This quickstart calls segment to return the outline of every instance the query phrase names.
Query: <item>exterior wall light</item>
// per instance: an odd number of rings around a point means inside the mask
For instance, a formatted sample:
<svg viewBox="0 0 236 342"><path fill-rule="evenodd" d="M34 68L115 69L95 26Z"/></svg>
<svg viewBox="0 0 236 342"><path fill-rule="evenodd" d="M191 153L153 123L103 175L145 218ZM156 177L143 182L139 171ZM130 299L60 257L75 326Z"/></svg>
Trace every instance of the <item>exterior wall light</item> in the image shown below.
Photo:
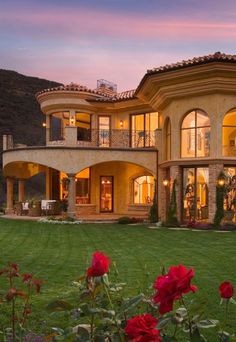
<svg viewBox="0 0 236 342"><path fill-rule="evenodd" d="M43 121L42 126L46 128L46 123L44 122Z"/></svg>
<svg viewBox="0 0 236 342"><path fill-rule="evenodd" d="M70 125L73 126L75 125L75 118L72 116L70 119Z"/></svg>
<svg viewBox="0 0 236 342"><path fill-rule="evenodd" d="M123 128L124 126L124 121L122 120L120 120L120 128Z"/></svg>
<svg viewBox="0 0 236 342"><path fill-rule="evenodd" d="M225 185L225 179L223 177L219 177L217 181L217 184L222 187Z"/></svg>
<svg viewBox="0 0 236 342"><path fill-rule="evenodd" d="M168 179L164 179L163 182L162 182L165 187L167 187L169 184L169 180Z"/></svg>

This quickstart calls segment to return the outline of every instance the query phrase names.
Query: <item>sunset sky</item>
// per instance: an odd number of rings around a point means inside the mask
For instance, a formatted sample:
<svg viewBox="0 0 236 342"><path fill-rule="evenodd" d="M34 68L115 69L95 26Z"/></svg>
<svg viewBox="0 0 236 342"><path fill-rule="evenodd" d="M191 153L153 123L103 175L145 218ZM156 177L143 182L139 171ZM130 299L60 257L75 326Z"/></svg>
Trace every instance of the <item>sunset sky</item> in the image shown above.
<svg viewBox="0 0 236 342"><path fill-rule="evenodd" d="M118 91L136 88L146 70L161 65L178 61L219 51L227 53L236 54L236 0L168 0L39 0L0 0L0 68L14 70L27 75L35 76L65 83L75 82L95 88L97 79L103 78L118 84Z"/></svg>

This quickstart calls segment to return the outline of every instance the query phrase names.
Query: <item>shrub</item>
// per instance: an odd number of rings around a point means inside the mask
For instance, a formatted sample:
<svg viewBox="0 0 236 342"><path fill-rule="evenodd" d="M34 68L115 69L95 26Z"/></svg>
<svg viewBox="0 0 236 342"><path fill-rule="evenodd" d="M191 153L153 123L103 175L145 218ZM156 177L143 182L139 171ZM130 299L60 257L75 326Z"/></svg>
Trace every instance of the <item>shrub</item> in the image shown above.
<svg viewBox="0 0 236 342"><path fill-rule="evenodd" d="M152 223L154 223L158 221L157 212L157 203L155 202L154 201L151 207L150 206L149 217L149 221Z"/></svg>
<svg viewBox="0 0 236 342"><path fill-rule="evenodd" d="M219 185L217 181L216 190L216 210L214 218L214 224L215 228L219 228L221 224L221 222L224 217L224 198L226 193L226 189L225 185ZM225 174L222 172L221 172L218 177L218 181L220 179L224 179L225 181Z"/></svg>
<svg viewBox="0 0 236 342"><path fill-rule="evenodd" d="M124 216L119 218L118 219L118 223L121 224L130 224L131 222L131 221L130 217L126 216Z"/></svg>
<svg viewBox="0 0 236 342"><path fill-rule="evenodd" d="M171 196L170 202L167 214L167 219L165 223L163 224L167 227L175 227L179 226L179 223L177 217L177 210L176 193L176 187L177 183L176 178L173 183L172 191Z"/></svg>

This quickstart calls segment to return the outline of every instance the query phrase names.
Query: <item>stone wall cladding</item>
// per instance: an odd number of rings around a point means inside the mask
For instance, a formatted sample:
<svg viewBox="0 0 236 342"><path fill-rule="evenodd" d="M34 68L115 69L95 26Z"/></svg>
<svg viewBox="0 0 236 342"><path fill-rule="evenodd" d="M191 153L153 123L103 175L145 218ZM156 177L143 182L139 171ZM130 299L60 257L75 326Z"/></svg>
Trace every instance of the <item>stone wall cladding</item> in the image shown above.
<svg viewBox="0 0 236 342"><path fill-rule="evenodd" d="M167 190L165 186L163 184L163 180L166 179L167 175L166 168L159 168L158 175L158 208L159 220L164 221L166 220L166 212L167 194Z"/></svg>

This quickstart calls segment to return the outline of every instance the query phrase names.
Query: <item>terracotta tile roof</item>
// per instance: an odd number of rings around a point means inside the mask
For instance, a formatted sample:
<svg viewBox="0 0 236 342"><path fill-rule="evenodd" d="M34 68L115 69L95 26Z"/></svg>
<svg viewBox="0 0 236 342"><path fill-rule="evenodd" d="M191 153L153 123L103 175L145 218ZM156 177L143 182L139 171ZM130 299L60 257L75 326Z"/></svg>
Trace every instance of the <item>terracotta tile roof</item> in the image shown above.
<svg viewBox="0 0 236 342"><path fill-rule="evenodd" d="M134 94L135 94L136 89L132 89L134 90L123 91L125 92L118 93L110 97L104 98L97 98L96 101L102 102L104 101L109 102L113 102L135 98Z"/></svg>
<svg viewBox="0 0 236 342"><path fill-rule="evenodd" d="M194 57L193 59L183 60L183 61L171 64L168 64L164 66L160 66L160 67L147 70L147 74L161 73L164 72L183 68L202 64L206 64L212 62L231 62L235 63L236 61L236 55L225 54L220 52L215 52L217 53L207 55L200 57Z"/></svg>
<svg viewBox="0 0 236 342"><path fill-rule="evenodd" d="M42 94L57 91L68 91L85 92L99 95L99 97L93 100L101 102L106 101L111 101L111 102L133 98L135 92L135 88L134 90L125 91L120 93L114 94L109 94L105 93L101 90L97 89L92 90L85 86L73 83L68 84L70 85L63 85L56 87L45 89L41 91L36 94L36 97Z"/></svg>
<svg viewBox="0 0 236 342"><path fill-rule="evenodd" d="M88 88L88 87L78 84L74 83L70 83L69 85L63 85L56 87L45 89L41 91L36 94L36 97L44 93L56 91L69 91L84 92L101 95L105 97L107 96L107 95L96 89L93 90Z"/></svg>

